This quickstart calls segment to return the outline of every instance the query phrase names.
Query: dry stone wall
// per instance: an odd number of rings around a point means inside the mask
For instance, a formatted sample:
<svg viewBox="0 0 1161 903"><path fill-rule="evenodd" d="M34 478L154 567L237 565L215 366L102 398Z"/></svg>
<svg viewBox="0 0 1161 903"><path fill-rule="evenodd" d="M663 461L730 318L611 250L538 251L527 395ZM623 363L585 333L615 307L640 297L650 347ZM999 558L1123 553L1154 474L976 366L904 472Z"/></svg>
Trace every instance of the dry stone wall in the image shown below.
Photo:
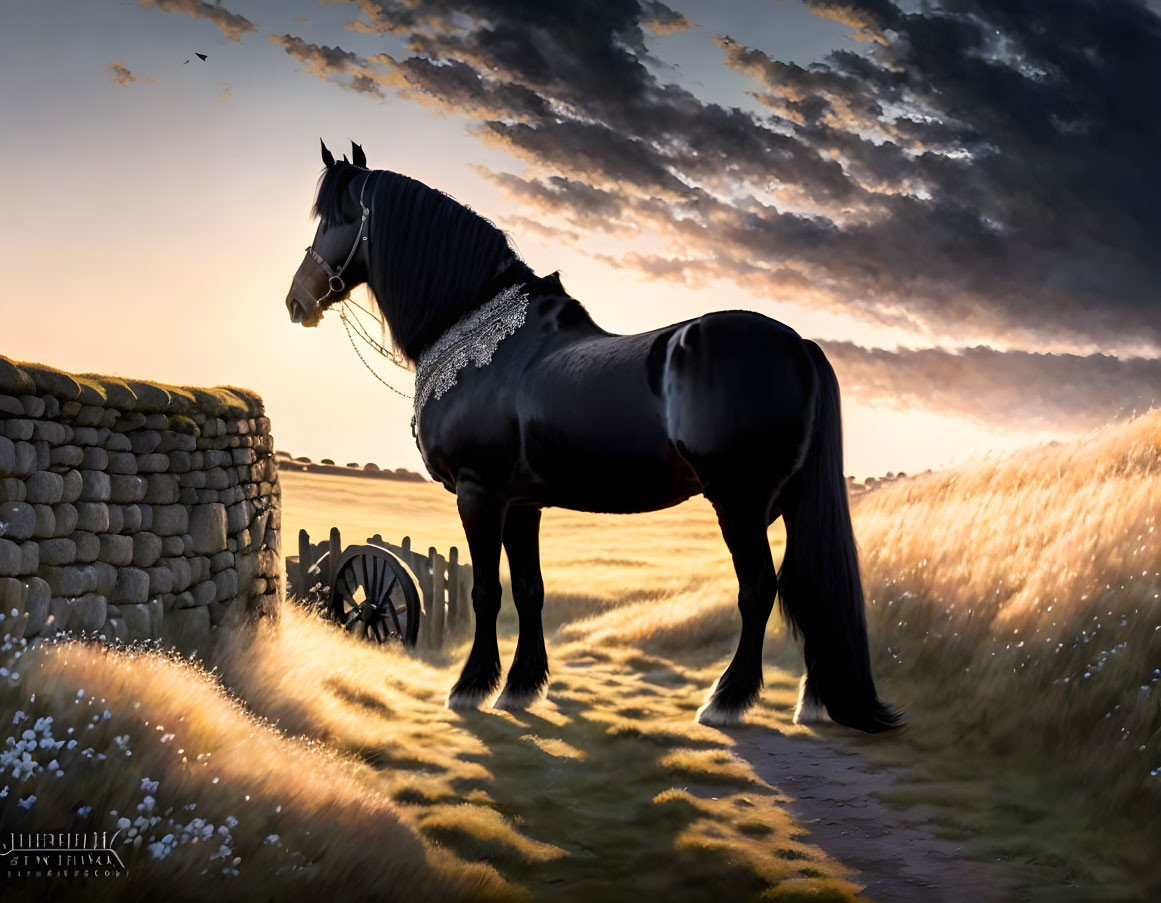
<svg viewBox="0 0 1161 903"><path fill-rule="evenodd" d="M41 365L17 363L0 356L0 611L5 619L3 632L30 638L52 636L60 631L99 634L111 643L155 639L186 653L208 654L218 631L251 617L277 614L283 590L280 541L280 492L269 423L258 395L236 388L197 389L93 375L72 375Z"/></svg>

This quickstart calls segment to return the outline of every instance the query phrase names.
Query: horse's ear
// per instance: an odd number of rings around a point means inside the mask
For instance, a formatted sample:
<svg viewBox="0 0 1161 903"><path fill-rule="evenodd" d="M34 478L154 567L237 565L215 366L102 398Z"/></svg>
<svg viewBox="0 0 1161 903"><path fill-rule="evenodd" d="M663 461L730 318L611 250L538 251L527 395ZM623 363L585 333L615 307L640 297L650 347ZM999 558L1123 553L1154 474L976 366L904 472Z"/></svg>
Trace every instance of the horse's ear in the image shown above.
<svg viewBox="0 0 1161 903"><path fill-rule="evenodd" d="M328 169L335 165L335 160L330 151L326 148L325 143L320 139L322 159Z"/></svg>
<svg viewBox="0 0 1161 903"><path fill-rule="evenodd" d="M363 168L367 168L367 162L365 154L360 145L352 141L352 160L355 166Z"/></svg>
<svg viewBox="0 0 1161 903"><path fill-rule="evenodd" d="M343 162L345 163L349 163L349 162L346 155L344 154L343 158Z"/></svg>

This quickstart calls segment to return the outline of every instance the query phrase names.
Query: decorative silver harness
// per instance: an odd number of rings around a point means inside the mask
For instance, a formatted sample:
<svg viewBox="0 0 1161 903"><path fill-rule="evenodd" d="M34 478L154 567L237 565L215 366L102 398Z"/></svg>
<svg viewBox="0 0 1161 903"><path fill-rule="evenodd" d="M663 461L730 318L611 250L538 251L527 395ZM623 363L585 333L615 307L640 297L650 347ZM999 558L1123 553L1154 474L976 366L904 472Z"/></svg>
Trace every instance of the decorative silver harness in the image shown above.
<svg viewBox="0 0 1161 903"><path fill-rule="evenodd" d="M422 409L431 398L439 399L456 384L458 376L470 363L479 368L488 366L501 343L513 334L525 323L529 299L522 284L505 289L484 305L470 312L455 323L421 354L416 362L414 413L411 424L413 436L417 438Z"/></svg>

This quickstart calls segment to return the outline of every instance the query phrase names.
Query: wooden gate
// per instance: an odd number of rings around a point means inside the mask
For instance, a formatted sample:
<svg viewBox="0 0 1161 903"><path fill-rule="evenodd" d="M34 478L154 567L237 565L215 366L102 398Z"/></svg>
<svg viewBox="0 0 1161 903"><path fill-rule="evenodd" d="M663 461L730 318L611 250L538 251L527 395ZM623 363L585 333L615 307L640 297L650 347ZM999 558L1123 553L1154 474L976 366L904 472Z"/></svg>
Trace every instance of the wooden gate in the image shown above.
<svg viewBox="0 0 1161 903"><path fill-rule="evenodd" d="M433 649L465 636L471 624L472 569L470 564L460 563L458 547L451 547L446 557L430 546L425 555L412 548L410 537L404 537L399 544L390 543L377 534L365 540L367 544L381 548L395 555L414 575L423 600L423 616L420 623L417 645L421 648ZM288 595L304 600L312 589L332 587L334 580L334 569L343 554L342 542L339 528L332 528L327 541L313 544L306 530L299 531L299 555L286 558Z"/></svg>

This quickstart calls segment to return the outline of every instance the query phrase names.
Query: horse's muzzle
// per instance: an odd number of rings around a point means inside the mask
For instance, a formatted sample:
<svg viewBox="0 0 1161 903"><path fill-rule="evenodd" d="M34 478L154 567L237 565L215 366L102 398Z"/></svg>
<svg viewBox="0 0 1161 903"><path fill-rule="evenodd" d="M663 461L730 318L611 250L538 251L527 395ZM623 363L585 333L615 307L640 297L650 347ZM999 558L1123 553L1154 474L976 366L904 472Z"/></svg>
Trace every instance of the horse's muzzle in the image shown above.
<svg viewBox="0 0 1161 903"><path fill-rule="evenodd" d="M317 325L322 316L317 304L303 301L292 292L287 296L286 304L292 323L301 324L308 327Z"/></svg>

